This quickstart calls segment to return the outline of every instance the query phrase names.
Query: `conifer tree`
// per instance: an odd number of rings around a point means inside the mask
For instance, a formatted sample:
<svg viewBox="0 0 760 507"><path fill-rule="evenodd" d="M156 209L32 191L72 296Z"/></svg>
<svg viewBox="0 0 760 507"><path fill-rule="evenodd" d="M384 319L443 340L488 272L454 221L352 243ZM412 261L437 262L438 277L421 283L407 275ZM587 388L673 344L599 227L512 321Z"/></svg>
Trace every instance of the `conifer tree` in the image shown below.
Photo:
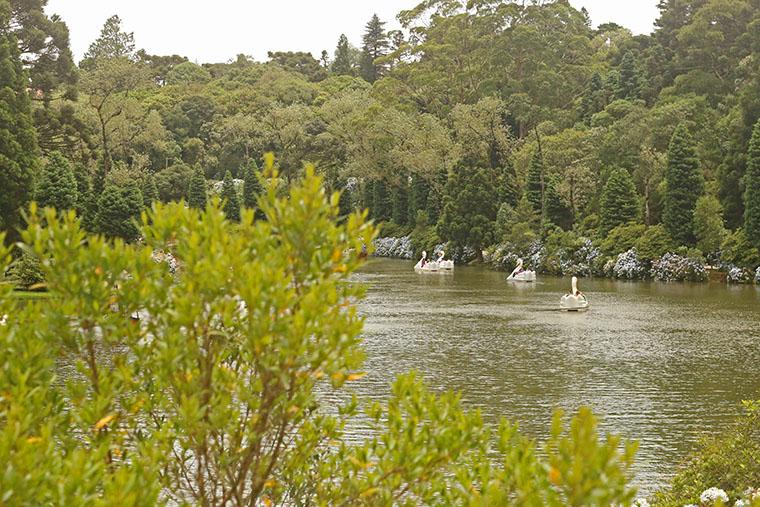
<svg viewBox="0 0 760 507"><path fill-rule="evenodd" d="M353 198L350 186L345 181L340 184L339 192L340 190L339 207L339 214L341 217L345 217L352 213L354 209Z"/></svg>
<svg viewBox="0 0 760 507"><path fill-rule="evenodd" d="M449 181L449 173L446 169L441 169L437 172L434 184L430 186L430 190L428 195L427 212L430 223L437 223L440 217L443 209L443 197Z"/></svg>
<svg viewBox="0 0 760 507"><path fill-rule="evenodd" d="M402 176L398 184L394 188L392 206L392 217L394 222L399 225L405 225L408 223L409 205L409 193L408 176Z"/></svg>
<svg viewBox="0 0 760 507"><path fill-rule="evenodd" d="M387 183L384 179L379 179L374 182L373 189L373 204L372 215L375 220L379 222L382 222L390 220L392 216L392 202Z"/></svg>
<svg viewBox="0 0 760 507"><path fill-rule="evenodd" d="M200 166L196 166L191 178L188 191L188 204L191 208L200 209L205 209L207 202L207 189L205 175L203 170ZM226 177L224 183L226 186ZM223 198L227 198L224 195Z"/></svg>
<svg viewBox="0 0 760 507"><path fill-rule="evenodd" d="M33 175L38 165L38 151L27 92L28 82L20 59L17 41L13 35L0 33L0 231L14 231L20 221L20 210L25 207L29 199L32 188Z"/></svg>
<svg viewBox="0 0 760 507"><path fill-rule="evenodd" d="M588 125L592 116L604 108L604 84L599 73L595 72L592 77L590 82L581 100L581 118Z"/></svg>
<svg viewBox="0 0 760 507"><path fill-rule="evenodd" d="M446 241L451 241L456 248L469 247L474 249L478 257L482 259L482 249L495 239L495 224L497 212L497 199L496 190L488 171L484 169L476 169L466 168L452 172L449 178L443 200L444 204L437 228L440 238Z"/></svg>
<svg viewBox="0 0 760 507"><path fill-rule="evenodd" d="M77 206L77 182L70 163L60 152L55 151L50 154L47 161L43 166L36 188L35 199L40 207L52 207L61 211L73 209Z"/></svg>
<svg viewBox="0 0 760 507"><path fill-rule="evenodd" d="M75 163L72 168L76 183L77 202L75 207L78 216L82 218L86 229L90 230L86 225L93 222L96 211L97 213L96 202L92 195L92 189L91 178L87 166L81 163Z"/></svg>
<svg viewBox="0 0 760 507"><path fill-rule="evenodd" d="M693 220L696 201L702 194L704 190L704 182L693 141L684 125L678 125L671 139L668 152L668 161L665 173L666 187L664 197L664 207L662 217L663 223L673 239L680 245L693 245L695 241Z"/></svg>
<svg viewBox="0 0 760 507"><path fill-rule="evenodd" d="M536 150L530 162L527 178L526 193L527 198L536 213L543 214L544 184L544 173L542 156L539 150Z"/></svg>
<svg viewBox="0 0 760 507"><path fill-rule="evenodd" d="M760 119L754 127L748 150L745 180L744 205L745 209L744 216L744 225L746 235L754 247L760 249Z"/></svg>
<svg viewBox="0 0 760 507"><path fill-rule="evenodd" d="M635 57L631 51L627 51L624 55L620 65L619 70L616 92L616 96L620 99L635 100L640 98L643 85L643 79Z"/></svg>
<svg viewBox="0 0 760 507"><path fill-rule="evenodd" d="M369 217L373 219L376 217L373 212L374 204L374 188L375 182L369 178L365 178L363 187L362 196L362 204L363 208L368 210Z"/></svg>
<svg viewBox="0 0 760 507"><path fill-rule="evenodd" d="M252 159L246 168L244 176L243 197L243 204L246 208L253 209L258 209L258 200L263 191L263 188L260 179L259 169L256 161Z"/></svg>
<svg viewBox="0 0 760 507"><path fill-rule="evenodd" d="M345 34L341 34L334 55L334 59L331 66L332 72L336 75L353 75L353 67L351 57L351 52L348 39Z"/></svg>
<svg viewBox="0 0 760 507"><path fill-rule="evenodd" d="M136 184L132 183L122 187L111 184L107 185L104 191L98 199L97 212L95 223L96 231L109 237L118 237L128 241L134 241L138 235L137 221L144 206L142 194Z"/></svg>
<svg viewBox="0 0 760 507"><path fill-rule="evenodd" d="M558 182L555 178L548 178L546 182L544 196L544 207L546 219L551 223L556 225L565 230L571 229L573 222L573 212L563 199L556 189Z"/></svg>
<svg viewBox="0 0 760 507"><path fill-rule="evenodd" d="M154 175L150 174L144 181L142 191L144 205L146 208L150 208L154 202L159 201L159 194L157 186Z"/></svg>
<svg viewBox="0 0 760 507"><path fill-rule="evenodd" d="M617 226L626 224L637 219L638 215L638 206L636 189L632 177L626 169L616 168L611 173L603 189L600 201L600 230L605 234Z"/></svg>
<svg viewBox="0 0 760 507"><path fill-rule="evenodd" d="M228 220L236 222L240 222L240 205L237 191L230 171L227 170L223 181L222 198L224 202L223 206L223 210Z"/></svg>
<svg viewBox="0 0 760 507"><path fill-rule="evenodd" d="M385 69L385 65L378 63L377 59L386 55L389 47L389 42L387 34L384 29L384 24L375 13L367 24L363 37L361 75L368 83L373 83L383 75Z"/></svg>
<svg viewBox="0 0 760 507"><path fill-rule="evenodd" d="M412 180L409 202L409 216L408 223L415 223L418 211L423 211L427 209L428 199L430 192L430 185L428 181L419 175L413 175Z"/></svg>
<svg viewBox="0 0 760 507"><path fill-rule="evenodd" d="M519 198L517 186L517 178L512 160L508 158L498 177L499 202L508 204L510 207L514 208L517 204Z"/></svg>

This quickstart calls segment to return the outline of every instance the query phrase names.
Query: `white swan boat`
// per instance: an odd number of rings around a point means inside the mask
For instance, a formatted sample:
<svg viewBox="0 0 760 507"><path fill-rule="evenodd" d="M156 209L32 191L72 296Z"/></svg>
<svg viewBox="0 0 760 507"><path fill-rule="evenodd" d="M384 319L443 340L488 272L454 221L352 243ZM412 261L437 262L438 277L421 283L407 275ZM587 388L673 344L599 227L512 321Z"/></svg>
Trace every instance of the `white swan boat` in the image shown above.
<svg viewBox="0 0 760 507"><path fill-rule="evenodd" d="M582 311L588 309L589 303L584 294L577 290L577 277L573 276L571 283L571 293L562 296L560 302L560 309L567 311Z"/></svg>
<svg viewBox="0 0 760 507"><path fill-rule="evenodd" d="M454 260L444 260L445 255L445 251L440 251L438 255L437 263L440 270L445 270L450 271L454 269Z"/></svg>
<svg viewBox="0 0 760 507"><path fill-rule="evenodd" d="M418 262L414 267L415 272L420 273L445 273L452 271L449 269L444 269L440 266L438 261L427 261L427 253L423 250L421 259Z"/></svg>
<svg viewBox="0 0 760 507"><path fill-rule="evenodd" d="M507 281L514 282L535 282L536 278L536 273L532 270L527 270L523 269L523 260L518 258L518 262L516 267L511 274L507 277Z"/></svg>

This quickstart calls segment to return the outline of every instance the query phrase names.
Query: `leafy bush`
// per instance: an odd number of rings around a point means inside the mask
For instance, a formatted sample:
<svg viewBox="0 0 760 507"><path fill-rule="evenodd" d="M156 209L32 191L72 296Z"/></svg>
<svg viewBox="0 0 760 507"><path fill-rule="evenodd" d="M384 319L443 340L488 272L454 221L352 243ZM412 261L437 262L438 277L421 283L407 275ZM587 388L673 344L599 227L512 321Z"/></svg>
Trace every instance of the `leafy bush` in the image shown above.
<svg viewBox="0 0 760 507"><path fill-rule="evenodd" d="M751 245L743 229L739 229L733 233L727 235L721 247L722 253L721 260L726 263L753 270L760 266L760 251Z"/></svg>
<svg viewBox="0 0 760 507"><path fill-rule="evenodd" d="M39 258L32 252L26 249L20 249L20 253L13 263L8 267L8 276L11 282L20 288L27 289L44 282L44 275Z"/></svg>
<svg viewBox="0 0 760 507"><path fill-rule="evenodd" d="M663 225L659 225L651 226L646 229L641 237L636 241L635 246L640 259L650 262L660 258L665 254L673 250L674 246L672 239Z"/></svg>
<svg viewBox="0 0 760 507"><path fill-rule="evenodd" d="M620 226L613 228L600 243L600 247L605 255L611 256L626 252L635 247L636 243L646 232L646 226L639 224L633 224Z"/></svg>
<svg viewBox="0 0 760 507"><path fill-rule="evenodd" d="M0 478L3 501L15 505L295 504L304 505L466 504L583 505L629 504L635 494L629 483L635 446L612 436L600 440L591 410L582 408L566 427L558 413L543 455L507 421L495 432L485 426L478 412L466 412L455 393L431 394L413 374L398 378L386 403L372 402L367 409L374 435L361 442L345 440L342 430L358 413L358 401L347 394L320 395L330 390L343 390L360 377L362 320L353 304L364 290L350 278L361 262L361 246L371 244L374 232L357 213L339 224L337 195L328 203L320 180L308 167L304 181L293 188L291 198L278 198L272 185L261 202L267 219L254 221L254 210L244 210L239 225L226 221L217 201L201 213L177 204L157 205L141 230L144 246L86 236L73 214L33 216L23 238L40 258L51 292L57 297L11 309L6 287L0 286L0 315L10 314L0 331ZM182 267L173 278L165 262L155 262L154 251L169 249ZM53 382L58 363L75 364L78 372L65 382ZM340 406L323 407L324 400L347 399ZM7 265L8 251L0 246L0 264ZM140 314L137 325L128 316Z"/></svg>
<svg viewBox="0 0 760 507"><path fill-rule="evenodd" d="M383 222L379 227L380 231L379 234L383 237L391 237L398 238L406 236L410 234L411 230L410 226L403 225L399 225L392 221L387 222Z"/></svg>
<svg viewBox="0 0 760 507"><path fill-rule="evenodd" d="M697 450L672 480L668 488L657 493L653 504L664 507L680 507L686 504L700 504L700 495L709 488L716 487L725 491L732 500L736 500L746 498L745 491L750 488L757 488L760 483L760 401L744 402L746 413L733 428L718 436L704 439Z"/></svg>

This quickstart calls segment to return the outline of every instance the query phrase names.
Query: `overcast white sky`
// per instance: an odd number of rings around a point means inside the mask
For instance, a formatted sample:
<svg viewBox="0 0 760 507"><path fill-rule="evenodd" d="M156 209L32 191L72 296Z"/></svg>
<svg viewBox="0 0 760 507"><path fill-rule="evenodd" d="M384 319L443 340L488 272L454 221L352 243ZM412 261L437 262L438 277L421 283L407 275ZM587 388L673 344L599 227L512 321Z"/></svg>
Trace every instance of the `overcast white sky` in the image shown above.
<svg viewBox="0 0 760 507"><path fill-rule="evenodd" d="M116 13L122 18L126 30L135 32L136 46L154 54L179 54L199 63L227 61L242 52L264 61L268 50L309 51L318 59L322 49L327 49L331 56L340 34L345 33L354 45L359 45L364 25L374 12L392 28L397 25L395 17L398 12L416 5L418 0L218 0L207 1L189 0L49 0L47 12L60 14L70 27L72 47L77 61L97 36L105 19ZM657 14L656 0L570 0L575 7L587 7L594 25L612 21L631 29L635 33L650 33Z"/></svg>

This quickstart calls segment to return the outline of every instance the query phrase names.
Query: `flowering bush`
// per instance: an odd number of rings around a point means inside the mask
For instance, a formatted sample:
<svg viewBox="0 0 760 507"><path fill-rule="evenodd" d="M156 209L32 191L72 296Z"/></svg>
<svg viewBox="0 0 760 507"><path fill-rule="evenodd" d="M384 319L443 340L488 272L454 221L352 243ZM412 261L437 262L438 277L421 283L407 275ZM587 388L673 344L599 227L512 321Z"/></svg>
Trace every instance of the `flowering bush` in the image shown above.
<svg viewBox="0 0 760 507"><path fill-rule="evenodd" d="M700 498L700 503L708 505L712 505L719 500L723 502L724 504L728 502L729 498L725 491L719 488L711 487L701 493Z"/></svg>
<svg viewBox="0 0 760 507"><path fill-rule="evenodd" d="M699 282L707 280L707 271L704 264L700 261L690 258L671 253L666 253L662 258L654 262L652 268L652 275L656 280L668 282L671 281L690 281Z"/></svg>
<svg viewBox="0 0 760 507"><path fill-rule="evenodd" d="M727 270L727 281L730 283L749 283L752 279L752 274L749 270L734 265L730 265Z"/></svg>
<svg viewBox="0 0 760 507"><path fill-rule="evenodd" d="M392 237L376 238L373 243L375 250L374 255L380 257L387 257L407 259L412 259L414 255L412 247L411 236L405 236L400 238Z"/></svg>
<svg viewBox="0 0 760 507"><path fill-rule="evenodd" d="M647 274L646 267L643 262L639 260L637 252L635 248L631 248L626 252L619 254L612 268L612 274L615 278L626 279L638 279L645 278Z"/></svg>
<svg viewBox="0 0 760 507"><path fill-rule="evenodd" d="M755 272L755 283L760 284L760 267L758 267Z"/></svg>

